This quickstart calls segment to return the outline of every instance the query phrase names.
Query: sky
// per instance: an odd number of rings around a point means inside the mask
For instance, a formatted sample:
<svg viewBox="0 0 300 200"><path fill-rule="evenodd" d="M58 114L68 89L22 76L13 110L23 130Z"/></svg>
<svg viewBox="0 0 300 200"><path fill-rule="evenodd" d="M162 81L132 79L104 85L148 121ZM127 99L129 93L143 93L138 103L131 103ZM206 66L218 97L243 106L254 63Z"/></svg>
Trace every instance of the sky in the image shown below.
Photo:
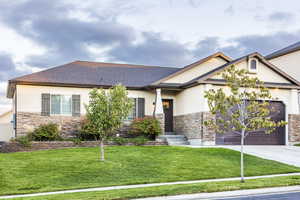
<svg viewBox="0 0 300 200"><path fill-rule="evenodd" d="M12 78L60 65L77 60L139 64L178 67L182 67L220 50L232 58L236 58L252 52L257 52L266 55L274 51L300 41L300 0L294 0L162 0L158 1L148 0L50 0L0 0L0 113L11 109L11 100L6 98L7 81Z"/></svg>

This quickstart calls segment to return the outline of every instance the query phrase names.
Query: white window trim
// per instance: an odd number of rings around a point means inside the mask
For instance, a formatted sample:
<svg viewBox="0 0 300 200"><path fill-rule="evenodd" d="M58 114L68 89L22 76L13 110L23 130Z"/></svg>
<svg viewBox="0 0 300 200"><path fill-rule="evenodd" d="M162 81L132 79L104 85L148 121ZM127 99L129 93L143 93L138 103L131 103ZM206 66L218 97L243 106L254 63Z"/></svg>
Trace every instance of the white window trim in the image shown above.
<svg viewBox="0 0 300 200"><path fill-rule="evenodd" d="M257 73L258 69L258 59L256 58L250 58L248 61L248 71L251 73ZM252 69L251 66L251 61L254 60L256 61L256 69Z"/></svg>
<svg viewBox="0 0 300 200"><path fill-rule="evenodd" d="M73 106L72 95L66 94L50 94L50 116L72 116L73 108ZM52 108L51 110L52 102L52 95L67 96L71 96L71 113L69 114L61 114L63 113L57 114L52 114ZM60 110L62 113L62 100L60 103Z"/></svg>
<svg viewBox="0 0 300 200"><path fill-rule="evenodd" d="M133 119L128 119L128 118L124 120L124 122L129 124L134 120L137 118L138 118L138 97L128 97L134 99L135 101L135 106L136 104L135 109L135 115Z"/></svg>

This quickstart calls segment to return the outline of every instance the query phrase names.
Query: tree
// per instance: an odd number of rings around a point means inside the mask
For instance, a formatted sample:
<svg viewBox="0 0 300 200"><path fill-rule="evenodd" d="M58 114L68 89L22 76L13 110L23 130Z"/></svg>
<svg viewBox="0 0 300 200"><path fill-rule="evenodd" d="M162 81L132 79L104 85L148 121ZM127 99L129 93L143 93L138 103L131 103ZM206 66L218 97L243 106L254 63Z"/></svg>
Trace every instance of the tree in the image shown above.
<svg viewBox="0 0 300 200"><path fill-rule="evenodd" d="M258 79L245 70L237 68L233 65L223 71L222 76L225 81L226 87L222 87L218 89L211 89L205 92L205 98L207 98L210 112L216 116L217 119L205 121L205 125L215 129L217 133L223 133L229 131L239 134L241 137L241 159L240 163L241 173L241 182L244 182L244 158L243 153L244 145L244 141L247 136L253 132L259 130L264 130L266 134L272 133L276 127L283 126L287 123L283 121L276 122L271 119L270 101L272 97L268 88L265 87L263 82Z"/></svg>
<svg viewBox="0 0 300 200"><path fill-rule="evenodd" d="M107 90L101 89L93 89L89 94L89 104L85 105L87 113L87 119L86 132L93 135L95 139L100 141L100 157L101 161L105 161L104 154L104 143L107 138L115 133L117 129L121 126L123 121L128 115L133 105L132 101L128 97L128 93L125 87L121 85L117 85Z"/></svg>

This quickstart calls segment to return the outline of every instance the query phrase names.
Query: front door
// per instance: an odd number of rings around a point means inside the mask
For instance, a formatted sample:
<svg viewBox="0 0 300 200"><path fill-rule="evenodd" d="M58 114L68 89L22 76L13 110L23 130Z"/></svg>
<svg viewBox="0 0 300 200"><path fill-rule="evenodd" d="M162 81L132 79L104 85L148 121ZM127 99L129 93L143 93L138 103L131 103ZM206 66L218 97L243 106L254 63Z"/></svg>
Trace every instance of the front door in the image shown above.
<svg viewBox="0 0 300 200"><path fill-rule="evenodd" d="M165 120L165 132L173 132L173 100L169 99L163 99L162 101L163 105Z"/></svg>

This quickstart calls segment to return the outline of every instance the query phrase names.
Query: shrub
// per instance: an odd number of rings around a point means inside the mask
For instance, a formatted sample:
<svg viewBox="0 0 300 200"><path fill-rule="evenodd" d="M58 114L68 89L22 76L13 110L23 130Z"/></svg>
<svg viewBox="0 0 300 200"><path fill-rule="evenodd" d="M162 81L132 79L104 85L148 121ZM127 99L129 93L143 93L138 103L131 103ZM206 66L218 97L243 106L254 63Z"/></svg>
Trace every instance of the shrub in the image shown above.
<svg viewBox="0 0 300 200"><path fill-rule="evenodd" d="M30 135L31 139L35 141L48 141L61 140L61 138L59 134L59 130L58 125L53 123L51 123L47 124L41 125L33 131Z"/></svg>
<svg viewBox="0 0 300 200"><path fill-rule="evenodd" d="M71 138L70 141L72 141L74 144L79 145L83 142L82 141L80 138Z"/></svg>
<svg viewBox="0 0 300 200"><path fill-rule="evenodd" d="M116 144L119 145L123 145L128 143L129 141L129 139L128 138L118 137L112 137L110 140Z"/></svg>
<svg viewBox="0 0 300 200"><path fill-rule="evenodd" d="M91 124L88 120L89 119L83 119L80 124L80 130L79 128L78 138L85 141L86 140L90 141L91 140L99 140L99 136L98 138L96 134L93 134L94 130L94 129Z"/></svg>
<svg viewBox="0 0 300 200"><path fill-rule="evenodd" d="M127 144L132 143L136 145L143 145L149 141L149 139L143 136L138 136L140 137L131 138L115 137L110 138L110 142L111 141L118 145L123 145Z"/></svg>
<svg viewBox="0 0 300 200"><path fill-rule="evenodd" d="M29 136L19 136L21 137L17 137L15 140L15 141L24 147L31 147L31 140Z"/></svg>
<svg viewBox="0 0 300 200"><path fill-rule="evenodd" d="M130 127L129 133L136 136L145 136L149 138L153 139L158 135L161 133L161 129L159 121L155 118L151 117L144 117L146 118L141 118L135 119L132 123Z"/></svg>
<svg viewBox="0 0 300 200"><path fill-rule="evenodd" d="M134 143L136 145L142 145L146 144L149 140L149 139L143 136L138 136L140 137L132 138L131 137L130 142Z"/></svg>

